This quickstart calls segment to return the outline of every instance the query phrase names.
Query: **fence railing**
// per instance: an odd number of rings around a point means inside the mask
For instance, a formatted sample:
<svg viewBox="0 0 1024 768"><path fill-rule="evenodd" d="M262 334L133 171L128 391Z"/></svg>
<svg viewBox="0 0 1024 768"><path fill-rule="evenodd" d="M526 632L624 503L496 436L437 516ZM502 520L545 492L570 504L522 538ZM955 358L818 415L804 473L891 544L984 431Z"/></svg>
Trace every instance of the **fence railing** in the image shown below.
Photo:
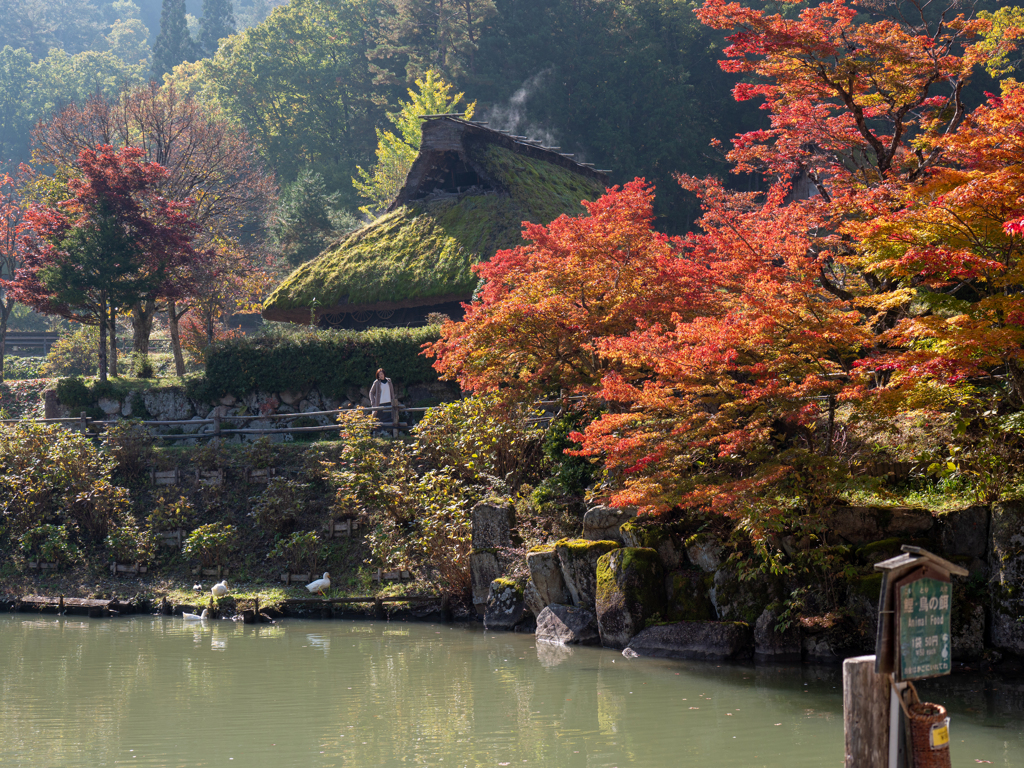
<svg viewBox="0 0 1024 768"><path fill-rule="evenodd" d="M334 423L311 426L294 426L270 427L263 424L251 427L251 422L270 422L321 417L336 419L340 414L358 411L369 414L385 411L397 411L400 421L389 424L381 421L380 429L391 429L395 437L401 432L408 432L412 425L409 415L427 413L432 407L357 406L350 408L283 414L253 414L219 415L204 419L158 420L142 420L141 424L149 428L154 437L162 440L203 439L236 435L266 435L336 432L345 428L344 424ZM123 420L119 419L94 419L84 411L77 417L22 419L3 419L0 423L20 423L24 422L61 424L80 432L87 437L97 437L108 427ZM534 407L548 409L582 399L574 397L561 400L535 401ZM555 418L555 414L529 417L526 424L546 425ZM189 427L195 430L190 432L168 433L157 430ZM250 423L245 427L226 427L225 423ZM404 414L406 421L400 420Z"/></svg>

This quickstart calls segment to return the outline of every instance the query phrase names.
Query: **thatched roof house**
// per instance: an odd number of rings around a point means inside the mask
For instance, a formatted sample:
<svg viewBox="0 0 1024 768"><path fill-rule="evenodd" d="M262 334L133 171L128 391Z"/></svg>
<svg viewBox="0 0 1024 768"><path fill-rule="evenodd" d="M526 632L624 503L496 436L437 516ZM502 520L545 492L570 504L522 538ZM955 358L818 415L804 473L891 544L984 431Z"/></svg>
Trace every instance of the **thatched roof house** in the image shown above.
<svg viewBox="0 0 1024 768"><path fill-rule="evenodd" d="M384 215L323 252L318 258L297 268L264 303L263 318L309 324L315 299L317 323L323 327L364 328L370 326L417 324L431 311L461 317L460 303L469 300L478 282L470 267L500 250L521 244L522 221L548 223L561 214L582 214L581 199L595 200L605 190L606 174L527 138L514 136L450 115L424 117L420 151L398 196Z"/></svg>

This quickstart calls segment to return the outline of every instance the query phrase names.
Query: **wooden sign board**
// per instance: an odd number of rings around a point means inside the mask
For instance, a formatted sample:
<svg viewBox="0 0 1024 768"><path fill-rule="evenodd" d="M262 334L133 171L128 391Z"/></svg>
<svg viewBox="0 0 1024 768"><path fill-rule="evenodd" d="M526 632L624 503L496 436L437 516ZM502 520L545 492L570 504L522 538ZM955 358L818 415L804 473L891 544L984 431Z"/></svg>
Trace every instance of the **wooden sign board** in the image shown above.
<svg viewBox="0 0 1024 768"><path fill-rule="evenodd" d="M896 677L898 681L913 680L949 674L951 670L951 596L952 588L949 575L935 568L925 566L896 582L896 603L897 651Z"/></svg>
<svg viewBox="0 0 1024 768"><path fill-rule="evenodd" d="M875 569L883 572L882 587L880 591L878 633L876 639L876 674L893 673L897 681L918 679L946 674L951 670L951 575L967 576L967 570L916 546L903 545L904 554L874 565Z"/></svg>

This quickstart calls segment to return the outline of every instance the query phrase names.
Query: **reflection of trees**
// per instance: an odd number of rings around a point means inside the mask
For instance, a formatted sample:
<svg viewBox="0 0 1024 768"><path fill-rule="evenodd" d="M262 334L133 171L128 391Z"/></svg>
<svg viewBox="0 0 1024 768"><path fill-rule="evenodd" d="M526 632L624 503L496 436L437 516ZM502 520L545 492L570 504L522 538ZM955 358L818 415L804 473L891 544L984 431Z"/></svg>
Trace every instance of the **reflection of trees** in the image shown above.
<svg viewBox="0 0 1024 768"><path fill-rule="evenodd" d="M238 764L286 766L386 766L436 764L439 755L463 765L554 765L577 768L601 765L686 765L747 766L752 755L789 754L797 743L804 759L828 763L842 744L839 670L800 666L774 668L647 659L630 661L613 652L581 647L552 653L528 636L488 634L460 627L376 622L286 622L276 626L245 626L224 620L187 624L178 619L147 617L89 620L2 616L0 626L0 764L30 755L32 765L90 766L124 760L130 747L155 764ZM967 705L1003 711L1022 700L1024 685L961 686L953 679L930 700L951 703L953 695L971 695Z"/></svg>

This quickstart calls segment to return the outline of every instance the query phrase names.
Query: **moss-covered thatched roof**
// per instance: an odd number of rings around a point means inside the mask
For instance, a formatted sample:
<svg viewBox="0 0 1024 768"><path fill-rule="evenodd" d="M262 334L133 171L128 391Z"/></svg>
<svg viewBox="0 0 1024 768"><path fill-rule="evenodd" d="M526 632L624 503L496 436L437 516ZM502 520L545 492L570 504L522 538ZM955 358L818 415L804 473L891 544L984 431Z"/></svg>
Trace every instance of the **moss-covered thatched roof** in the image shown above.
<svg viewBox="0 0 1024 768"><path fill-rule="evenodd" d="M522 221L548 223L561 214L582 214L581 199L595 200L604 190L604 174L578 164L561 154L464 121L446 117L425 122L421 151L398 198L386 214L326 250L318 258L297 268L265 302L263 317L308 324L314 300L318 316L427 306L469 299L477 282L470 266L493 255L497 250L521 245Z"/></svg>

